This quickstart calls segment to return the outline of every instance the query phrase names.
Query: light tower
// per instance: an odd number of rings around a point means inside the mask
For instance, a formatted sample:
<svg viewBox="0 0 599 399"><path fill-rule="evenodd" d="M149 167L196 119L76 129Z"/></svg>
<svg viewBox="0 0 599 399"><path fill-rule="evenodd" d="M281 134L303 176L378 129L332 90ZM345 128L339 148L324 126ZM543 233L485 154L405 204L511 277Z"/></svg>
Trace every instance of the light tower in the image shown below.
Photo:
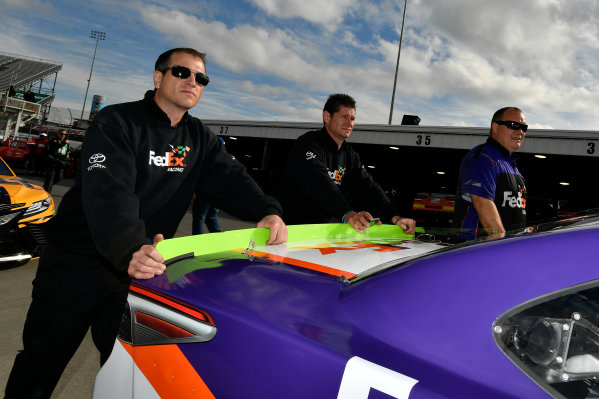
<svg viewBox="0 0 599 399"><path fill-rule="evenodd" d="M404 0L404 6L402 22L401 33L398 52L395 74L393 89L391 103L389 118L389 125L392 125L392 120L394 104L395 95L397 82L398 70L400 58L401 50L403 35L405 18L407 5L407 0Z"/></svg>
<svg viewBox="0 0 599 399"><path fill-rule="evenodd" d="M98 46L100 40L105 40L106 34L107 33L99 31L93 30L92 29L90 37L93 39L96 39L96 43L90 71L90 74L87 83L87 87L85 95L84 100L83 106L80 118L83 119L84 110L85 110L86 101L91 80L96 54Z"/></svg>

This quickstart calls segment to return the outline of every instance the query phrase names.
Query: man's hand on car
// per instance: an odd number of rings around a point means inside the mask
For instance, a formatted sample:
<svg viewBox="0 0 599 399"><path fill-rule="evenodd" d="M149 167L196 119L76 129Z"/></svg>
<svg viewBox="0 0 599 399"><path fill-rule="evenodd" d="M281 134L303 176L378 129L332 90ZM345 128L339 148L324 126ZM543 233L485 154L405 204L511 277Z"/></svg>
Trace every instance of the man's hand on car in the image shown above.
<svg viewBox="0 0 599 399"><path fill-rule="evenodd" d="M156 249L156 244L164 239L163 234L158 234L154 236L152 245L148 244L144 245L137 251L133 254L128 267L128 273L132 278L141 279L148 279L153 277L156 275L161 275L166 268L163 257Z"/></svg>

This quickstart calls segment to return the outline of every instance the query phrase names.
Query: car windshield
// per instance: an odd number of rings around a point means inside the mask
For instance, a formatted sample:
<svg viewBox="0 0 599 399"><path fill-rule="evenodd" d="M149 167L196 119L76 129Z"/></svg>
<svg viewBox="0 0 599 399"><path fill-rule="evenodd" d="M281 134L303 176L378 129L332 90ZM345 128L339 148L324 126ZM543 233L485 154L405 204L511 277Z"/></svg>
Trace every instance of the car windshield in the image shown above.
<svg viewBox="0 0 599 399"><path fill-rule="evenodd" d="M4 175L13 176L13 174L3 160L0 157L0 175Z"/></svg>
<svg viewBox="0 0 599 399"><path fill-rule="evenodd" d="M594 208L569 214L568 216L558 216L539 221L529 225L525 228L506 231L505 238L516 237L550 231L557 230L583 225L591 225L599 223L599 208ZM466 241L457 237L458 228L442 228L430 227L425 228L426 232L421 234L417 234L416 238L428 241L432 240L450 244L470 244L489 241L489 237L484 237Z"/></svg>
<svg viewBox="0 0 599 399"><path fill-rule="evenodd" d="M564 217L557 217L550 220L529 226L523 232L511 231L512 236L556 230L572 227L586 225L591 226L599 224L599 208L594 208Z"/></svg>
<svg viewBox="0 0 599 399"><path fill-rule="evenodd" d="M436 247L422 253L396 260L395 262L380 266L366 271L356 278L355 281L361 278L373 275L383 270L400 265L411 260L428 256L442 252L450 251L467 246L478 245L492 240L486 237L466 241L458 237L456 228L431 228L426 228L424 233L416 233L413 241L436 245ZM571 214L573 215L552 218L532 224L522 229L511 230L505 233L505 237L499 239L507 239L554 231L569 229L570 228L599 226L599 208L595 208Z"/></svg>

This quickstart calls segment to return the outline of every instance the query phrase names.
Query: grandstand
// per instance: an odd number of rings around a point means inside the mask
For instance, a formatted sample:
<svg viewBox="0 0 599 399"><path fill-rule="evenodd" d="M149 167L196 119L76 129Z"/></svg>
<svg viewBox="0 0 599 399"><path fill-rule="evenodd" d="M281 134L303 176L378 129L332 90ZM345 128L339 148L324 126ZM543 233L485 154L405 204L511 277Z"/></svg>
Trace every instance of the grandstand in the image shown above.
<svg viewBox="0 0 599 399"><path fill-rule="evenodd" d="M54 90L58 73L62 68L62 63L58 62L14 54L0 52L0 136L7 136L11 130L18 131L18 127L22 124L35 119L42 120L48 113L55 96ZM23 96L29 88L35 95L35 102L24 101ZM17 93L8 99L8 90L11 85Z"/></svg>

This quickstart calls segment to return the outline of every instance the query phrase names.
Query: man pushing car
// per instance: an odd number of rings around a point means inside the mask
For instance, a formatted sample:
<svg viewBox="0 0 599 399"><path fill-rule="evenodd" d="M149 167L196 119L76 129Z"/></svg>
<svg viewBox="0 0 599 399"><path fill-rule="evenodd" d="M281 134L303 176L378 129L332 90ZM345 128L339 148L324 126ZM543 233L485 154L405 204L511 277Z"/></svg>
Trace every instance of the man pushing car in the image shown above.
<svg viewBox="0 0 599 399"><path fill-rule="evenodd" d="M100 352L102 364L109 358L125 304L131 278L146 279L164 273L164 260L155 247L156 242L174 235L194 193L206 201L242 219L258 221L257 226L270 229L269 245L281 243L287 240L287 229L281 218L281 207L275 199L264 194L239 162L226 153L215 135L198 119L189 115L187 111L196 105L209 81L206 71L204 54L190 48L176 48L163 53L156 62L153 77L155 89L147 92L143 100L105 107L96 116L86 134L81 156L82 162L74 185L64 197L56 214L47 228L48 245L44 248L33 285L33 300L26 318L23 336L24 349L17 355L6 389L6 398L49 398L63 371L90 327L94 343Z"/></svg>

